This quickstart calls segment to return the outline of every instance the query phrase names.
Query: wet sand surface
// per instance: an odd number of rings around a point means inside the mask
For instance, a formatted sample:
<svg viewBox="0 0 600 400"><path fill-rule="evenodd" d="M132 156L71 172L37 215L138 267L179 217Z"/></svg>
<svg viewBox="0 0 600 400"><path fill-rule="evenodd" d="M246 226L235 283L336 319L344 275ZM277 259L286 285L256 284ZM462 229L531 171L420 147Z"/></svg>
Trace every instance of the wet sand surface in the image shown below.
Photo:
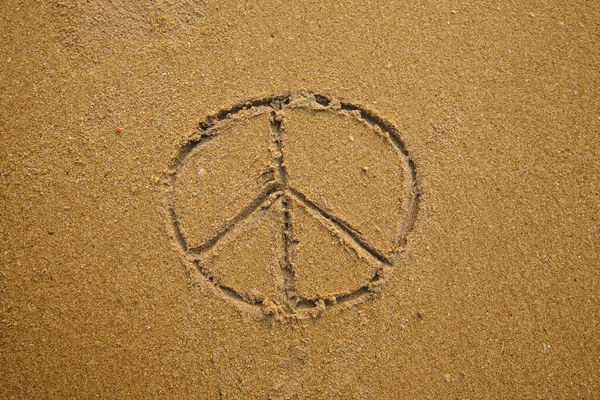
<svg viewBox="0 0 600 400"><path fill-rule="evenodd" d="M402 4L398 2L154 1L139 3L120 1L2 1L0 10L0 398L400 399L425 398L596 398L600 392L600 221L600 88L599 5L593 2L480 3L448 1Z"/></svg>

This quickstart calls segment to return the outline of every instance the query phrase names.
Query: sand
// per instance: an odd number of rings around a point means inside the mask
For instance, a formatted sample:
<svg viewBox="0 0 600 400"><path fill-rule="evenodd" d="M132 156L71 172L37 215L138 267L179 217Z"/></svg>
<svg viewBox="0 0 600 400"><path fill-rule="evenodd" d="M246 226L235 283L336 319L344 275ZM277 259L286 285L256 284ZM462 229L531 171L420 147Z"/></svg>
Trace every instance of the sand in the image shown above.
<svg viewBox="0 0 600 400"><path fill-rule="evenodd" d="M599 5L593 2L498 3L486 6L471 2L215 2L155 0L141 3L92 1L1 2L0 15L0 398L401 399L423 398L598 398L600 391L600 228L600 89Z"/></svg>

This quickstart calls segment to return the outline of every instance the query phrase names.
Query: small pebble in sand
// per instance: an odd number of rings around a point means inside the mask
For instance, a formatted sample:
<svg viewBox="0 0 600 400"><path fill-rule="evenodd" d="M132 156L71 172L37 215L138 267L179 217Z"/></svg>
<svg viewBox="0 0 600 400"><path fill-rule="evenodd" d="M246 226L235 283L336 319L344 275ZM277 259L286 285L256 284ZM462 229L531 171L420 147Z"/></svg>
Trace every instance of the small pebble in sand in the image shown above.
<svg viewBox="0 0 600 400"><path fill-rule="evenodd" d="M201 167L198 171L198 177L203 178L206 176L206 170L202 168Z"/></svg>

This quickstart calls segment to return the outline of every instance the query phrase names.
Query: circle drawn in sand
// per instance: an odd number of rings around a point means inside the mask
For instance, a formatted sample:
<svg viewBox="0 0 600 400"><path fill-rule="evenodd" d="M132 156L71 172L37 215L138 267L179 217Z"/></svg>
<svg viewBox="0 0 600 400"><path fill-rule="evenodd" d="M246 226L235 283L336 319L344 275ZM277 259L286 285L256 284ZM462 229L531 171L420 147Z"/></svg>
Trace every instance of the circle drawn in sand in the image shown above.
<svg viewBox="0 0 600 400"><path fill-rule="evenodd" d="M352 304L378 291L387 274L393 267L416 217L418 197L414 167L396 129L366 109L328 97L303 92L295 94L252 101L218 113L201 123L199 131L174 155L167 179L167 206L174 237L191 272L199 272L229 299L261 308L268 314L299 318L317 315L327 307L342 304Z"/></svg>

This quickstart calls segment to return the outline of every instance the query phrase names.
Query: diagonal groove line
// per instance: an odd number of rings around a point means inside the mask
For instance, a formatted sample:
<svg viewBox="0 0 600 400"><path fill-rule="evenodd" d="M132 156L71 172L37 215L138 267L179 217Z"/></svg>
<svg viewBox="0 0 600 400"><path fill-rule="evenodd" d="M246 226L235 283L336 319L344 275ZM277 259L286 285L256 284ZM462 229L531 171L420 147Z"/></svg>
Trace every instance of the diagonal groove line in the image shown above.
<svg viewBox="0 0 600 400"><path fill-rule="evenodd" d="M232 230L237 224L246 219L268 202L273 194L275 197L270 201L274 201L282 195L281 187L277 184L272 184L265 189L251 204L244 208L241 212L228 222L224 229L222 230L209 240L201 245L187 250L187 253L198 254L208 250L215 246L218 241Z"/></svg>
<svg viewBox="0 0 600 400"><path fill-rule="evenodd" d="M193 262L201 273L205 275L212 284L219 289L220 289L223 294L231 299L243 301L252 303L252 300L248 298L234 289L224 284L217 279L212 275L210 271L204 268L200 261L197 260Z"/></svg>
<svg viewBox="0 0 600 400"><path fill-rule="evenodd" d="M373 247L357 234L356 230L352 229L343 221L331 214L327 212L310 200L303 194L292 188L288 187L286 191L288 193L311 210L316 212L331 222L332 222L335 227L342 231L345 235L349 237L361 248L379 261L387 265L391 265L391 261L378 250Z"/></svg>

